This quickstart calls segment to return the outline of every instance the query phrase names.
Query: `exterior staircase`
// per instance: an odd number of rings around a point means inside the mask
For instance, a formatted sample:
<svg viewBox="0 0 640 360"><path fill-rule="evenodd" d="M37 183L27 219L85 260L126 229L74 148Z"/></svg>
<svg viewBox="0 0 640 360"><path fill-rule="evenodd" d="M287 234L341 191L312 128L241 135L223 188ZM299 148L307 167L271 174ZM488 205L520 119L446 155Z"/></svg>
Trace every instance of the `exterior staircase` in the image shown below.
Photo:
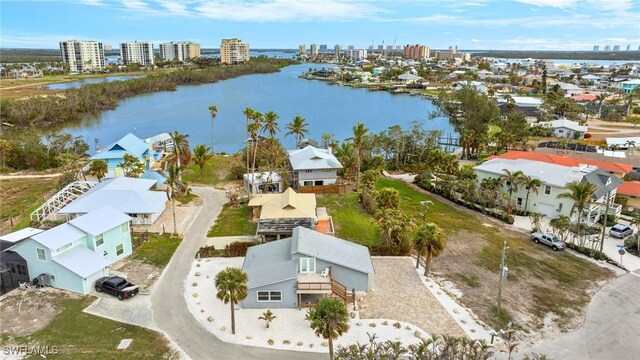
<svg viewBox="0 0 640 360"><path fill-rule="evenodd" d="M69 184L59 191L34 211L30 214L31 220L41 222L67 205L94 187L98 183L91 181L76 181Z"/></svg>

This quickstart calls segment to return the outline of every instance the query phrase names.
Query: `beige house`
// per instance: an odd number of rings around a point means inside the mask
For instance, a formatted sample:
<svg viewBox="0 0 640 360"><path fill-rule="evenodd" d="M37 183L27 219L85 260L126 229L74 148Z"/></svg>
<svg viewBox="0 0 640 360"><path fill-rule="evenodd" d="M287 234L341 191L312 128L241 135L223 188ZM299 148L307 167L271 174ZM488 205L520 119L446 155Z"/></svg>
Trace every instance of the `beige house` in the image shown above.
<svg viewBox="0 0 640 360"><path fill-rule="evenodd" d="M252 197L248 205L252 210L251 215L252 221L258 221L257 233L262 241L270 241L277 240L291 236L292 232L295 227L300 226L314 230L319 227L318 231L330 234L334 234L332 220L328 215L325 208L316 209L316 199L314 193L304 194L296 193L292 188L288 188L284 193L278 194L259 194Z"/></svg>
<svg viewBox="0 0 640 360"><path fill-rule="evenodd" d="M231 64L243 62L250 60L249 48L249 44L243 42L239 39L235 38L229 39L223 39L221 44L220 51L220 55L221 63L226 64Z"/></svg>

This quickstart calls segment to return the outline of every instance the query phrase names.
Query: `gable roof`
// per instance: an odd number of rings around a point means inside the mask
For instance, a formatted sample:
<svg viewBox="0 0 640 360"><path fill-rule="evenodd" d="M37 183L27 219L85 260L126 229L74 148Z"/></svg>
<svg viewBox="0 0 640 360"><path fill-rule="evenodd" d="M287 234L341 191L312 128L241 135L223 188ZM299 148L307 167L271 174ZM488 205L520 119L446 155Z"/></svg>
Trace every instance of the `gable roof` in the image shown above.
<svg viewBox="0 0 640 360"><path fill-rule="evenodd" d="M291 238L287 238L255 246L249 247L243 264L242 269L248 276L248 282L247 284L249 289L276 283L293 279L297 277L296 264L291 259L289 252L291 245Z"/></svg>
<svg viewBox="0 0 640 360"><path fill-rule="evenodd" d="M582 178L582 183L587 182L591 183L597 186L596 190L592 197L592 198L596 200L601 198L607 195L607 193L615 189L623 183L623 181L599 169L587 174Z"/></svg>
<svg viewBox="0 0 640 360"><path fill-rule="evenodd" d="M317 232L303 227L298 227L293 230L291 246L291 254L298 253L324 260L331 263L365 273L374 273L374 269L371 260L368 248L364 246L328 235Z"/></svg>
<svg viewBox="0 0 640 360"><path fill-rule="evenodd" d="M153 191L147 190L155 184L155 180L120 177L106 180L100 183L64 207L58 212L61 214L83 214L96 210L105 206L109 206L123 213L130 214L145 214L158 213L164 210L167 199L165 192Z"/></svg>
<svg viewBox="0 0 640 360"><path fill-rule="evenodd" d="M584 132L588 131L588 126L582 126L577 122L564 118L560 119L532 124L532 126L539 126L553 128L553 129L564 128L579 132Z"/></svg>
<svg viewBox="0 0 640 360"><path fill-rule="evenodd" d="M16 243L32 236L40 233L44 231L44 230L28 227L5 235L0 236L0 241L4 241L14 243Z"/></svg>
<svg viewBox="0 0 640 360"><path fill-rule="evenodd" d="M94 236L101 234L131 220L131 217L109 206L105 206L69 221L68 223L85 232Z"/></svg>
<svg viewBox="0 0 640 360"><path fill-rule="evenodd" d="M500 155L494 155L489 157L488 160L499 158L506 159L520 159L537 161L572 167L578 166L585 164L595 166L605 171L625 174L631 172L633 168L631 165L613 162L608 162L582 158L578 158L567 156L562 156L535 152L517 151L513 150Z"/></svg>
<svg viewBox="0 0 640 360"><path fill-rule="evenodd" d="M84 246L75 246L59 254L53 256L52 260L67 269L85 279L91 275L109 266L110 262Z"/></svg>
<svg viewBox="0 0 640 360"><path fill-rule="evenodd" d="M316 218L316 201L315 194L300 194L295 192L292 188L288 188L286 191L280 194L260 194L253 196L249 203L249 207L257 206L261 206L260 219L300 218Z"/></svg>
<svg viewBox="0 0 640 360"><path fill-rule="evenodd" d="M67 223L65 223L30 237L32 239L52 250L54 250L62 246L86 236L86 233L79 229Z"/></svg>
<svg viewBox="0 0 640 360"><path fill-rule="evenodd" d="M139 158L149 150L150 146L147 142L130 133L129 133L114 143L109 145L104 150L97 153L90 159L103 159L122 158L126 152Z"/></svg>
<svg viewBox="0 0 640 360"><path fill-rule="evenodd" d="M340 169L342 166L335 156L331 152L329 149L322 149L309 145L302 149L288 150L289 158L293 170L320 169Z"/></svg>

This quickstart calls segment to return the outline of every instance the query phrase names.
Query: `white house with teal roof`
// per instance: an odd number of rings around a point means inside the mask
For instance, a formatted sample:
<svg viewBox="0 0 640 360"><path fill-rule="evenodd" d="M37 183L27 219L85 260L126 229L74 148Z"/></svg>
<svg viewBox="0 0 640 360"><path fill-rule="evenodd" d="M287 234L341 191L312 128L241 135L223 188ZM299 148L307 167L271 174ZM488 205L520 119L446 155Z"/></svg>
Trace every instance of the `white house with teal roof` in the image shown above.
<svg viewBox="0 0 640 360"><path fill-rule="evenodd" d="M153 149L151 140L143 140L130 133L114 143L109 145L91 157L92 160L103 160L107 162L108 166L108 172L107 177L116 177L125 176L119 164L123 162L125 154L133 155L145 164L145 169L149 171L155 162L161 160L163 152L161 149L157 151Z"/></svg>
<svg viewBox="0 0 640 360"><path fill-rule="evenodd" d="M33 235L26 237L20 236L15 238L14 244L7 249L21 256L27 263L29 278L33 279L37 277L50 286L80 293L87 294L93 290L95 281L101 277L109 275L109 265L131 254L132 250L131 235L129 223L132 218L108 205L92 212L45 231L35 231Z"/></svg>

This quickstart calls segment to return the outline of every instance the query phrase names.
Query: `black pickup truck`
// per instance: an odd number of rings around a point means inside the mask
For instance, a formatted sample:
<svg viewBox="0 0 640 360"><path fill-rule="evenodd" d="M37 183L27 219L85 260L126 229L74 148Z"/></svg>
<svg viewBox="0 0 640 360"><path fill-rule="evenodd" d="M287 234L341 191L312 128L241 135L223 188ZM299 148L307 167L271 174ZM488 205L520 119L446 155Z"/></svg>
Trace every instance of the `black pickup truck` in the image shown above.
<svg viewBox="0 0 640 360"><path fill-rule="evenodd" d="M105 292L115 296L120 300L133 297L140 292L139 291L138 286L133 285L125 279L121 277L117 276L113 276L109 277L103 277L97 280L95 284L95 290L98 292Z"/></svg>

